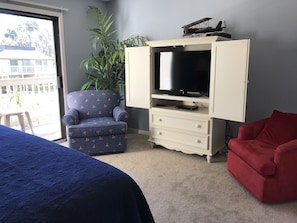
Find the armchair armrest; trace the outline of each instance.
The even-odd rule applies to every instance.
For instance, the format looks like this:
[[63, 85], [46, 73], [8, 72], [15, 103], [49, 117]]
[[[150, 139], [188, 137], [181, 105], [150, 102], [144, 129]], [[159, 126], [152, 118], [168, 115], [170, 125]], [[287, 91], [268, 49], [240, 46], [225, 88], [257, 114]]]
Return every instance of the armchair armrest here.
[[286, 163], [291, 162], [295, 164], [295, 168], [293, 169], [297, 169], [297, 164], [296, 160], [297, 154], [297, 138], [286, 143], [279, 145], [276, 149], [274, 157], [274, 161], [278, 166], [281, 162], [282, 163], [281, 165], [285, 164]]
[[66, 126], [78, 124], [79, 122], [79, 113], [76, 109], [70, 108], [72, 109], [69, 109], [63, 117], [62, 119], [62, 123]]
[[290, 181], [294, 180], [297, 187], [297, 164], [296, 160], [297, 154], [297, 138], [286, 143], [279, 145], [276, 149], [274, 156], [274, 162], [277, 166], [277, 173], [279, 177], [285, 178]]
[[255, 139], [261, 131], [263, 128], [265, 124], [269, 118], [267, 118], [265, 119], [259, 120], [245, 124], [239, 127], [238, 136], [237, 138], [241, 140], [248, 140]]
[[128, 118], [128, 112], [122, 108], [118, 106], [116, 106], [113, 111], [113, 117], [115, 121], [120, 121], [127, 122]]

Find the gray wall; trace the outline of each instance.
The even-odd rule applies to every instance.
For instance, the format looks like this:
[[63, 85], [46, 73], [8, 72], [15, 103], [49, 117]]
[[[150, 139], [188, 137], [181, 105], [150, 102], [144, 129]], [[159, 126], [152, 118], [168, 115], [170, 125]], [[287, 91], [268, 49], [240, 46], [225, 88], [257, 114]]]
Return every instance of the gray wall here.
[[[170, 0], [152, 0], [148, 1], [142, 0], [113, 0], [109, 5], [116, 16], [116, 22], [119, 38], [125, 38], [131, 35], [139, 34], [147, 37], [151, 40], [178, 38], [182, 37], [182, 26], [189, 23], [204, 17], [212, 17], [210, 25], [215, 26], [219, 20], [223, 20], [228, 29], [224, 30], [232, 35], [233, 39], [241, 39], [246, 38], [251, 39], [251, 45], [249, 75], [248, 97], [247, 106], [247, 122], [269, 116], [274, 108], [282, 111], [297, 112], [297, 37], [297, 0], [287, 0], [283, 1], [275, 0], [226, 0], [222, 1], [216, 0], [201, 1], [193, 0], [176, 1]], [[239, 123], [230, 123], [231, 135], [236, 136]], [[145, 119], [132, 124], [139, 124], [135, 128], [147, 125], [148, 121]], [[140, 112], [147, 113], [147, 111], [134, 111], [134, 117], [136, 112]]]
[[[297, 72], [297, 65], [296, 61], [297, 55], [297, 12], [297, 0], [291, 0], [280, 1], [276, 0], [226, 0], [222, 1], [216, 0], [201, 1], [193, 0], [186, 0], [182, 1], [172, 0], [114, 0], [107, 2], [96, 0], [33, 0], [36, 2], [65, 7], [70, 10], [64, 13], [65, 45], [68, 81], [68, 91], [79, 90], [86, 77], [79, 67], [80, 62], [89, 55], [92, 50], [89, 42], [90, 34], [86, 30], [90, 23], [85, 16], [88, 5], [98, 6], [102, 11], [106, 9], [114, 13], [119, 38], [124, 39], [131, 35], [143, 35], [152, 40], [178, 38], [182, 37], [182, 26], [204, 17], [212, 17], [211, 25], [215, 25], [220, 20], [224, 20], [227, 27], [226, 32], [231, 33], [234, 39], [251, 38], [251, 45], [247, 110], [247, 122], [262, 118], [270, 115], [273, 109], [278, 109], [284, 111], [297, 112]], [[148, 110], [134, 109], [129, 109], [131, 119], [129, 126], [137, 129], [148, 130]], [[231, 123], [232, 135], [236, 134], [239, 123]], [[6, 4], [8, 0], [0, 0]]]

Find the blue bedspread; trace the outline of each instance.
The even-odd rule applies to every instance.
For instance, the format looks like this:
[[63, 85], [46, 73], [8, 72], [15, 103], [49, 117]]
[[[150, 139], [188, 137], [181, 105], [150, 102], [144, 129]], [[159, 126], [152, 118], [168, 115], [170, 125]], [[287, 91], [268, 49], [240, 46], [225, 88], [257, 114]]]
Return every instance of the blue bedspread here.
[[84, 223], [91, 222], [114, 223], [121, 222], [134, 223], [154, 222], [153, 218], [143, 193], [133, 179], [123, 172], [112, 166], [97, 160], [87, 155], [46, 140], [15, 130], [0, 125], [0, 216], [0, 222], [11, 223], [44, 222], [80, 222]]

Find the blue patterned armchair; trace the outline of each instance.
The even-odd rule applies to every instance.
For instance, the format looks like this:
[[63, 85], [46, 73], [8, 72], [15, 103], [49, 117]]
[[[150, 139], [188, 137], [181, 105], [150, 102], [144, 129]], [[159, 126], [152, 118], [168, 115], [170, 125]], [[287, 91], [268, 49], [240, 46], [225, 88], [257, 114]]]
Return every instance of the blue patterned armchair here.
[[70, 148], [73, 148], [90, 155], [95, 155], [112, 153], [123, 152], [126, 150], [127, 144], [127, 136], [126, 138], [128, 113], [123, 108], [119, 107], [120, 100], [119, 96], [116, 92], [109, 90], [88, 90], [84, 91], [78, 91], [72, 92], [67, 95], [67, 104], [69, 109], [62, 119], [63, 124], [67, 126], [67, 134], [68, 144]]

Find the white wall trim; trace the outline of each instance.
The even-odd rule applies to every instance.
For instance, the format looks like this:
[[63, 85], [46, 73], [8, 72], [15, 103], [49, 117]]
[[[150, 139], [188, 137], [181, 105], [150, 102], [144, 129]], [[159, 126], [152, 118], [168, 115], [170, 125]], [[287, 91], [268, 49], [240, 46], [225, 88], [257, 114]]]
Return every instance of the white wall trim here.
[[128, 128], [128, 133], [134, 134], [133, 133], [145, 135], [149, 135], [149, 131], [136, 129], [132, 128]]

